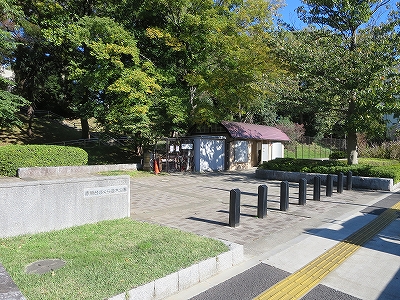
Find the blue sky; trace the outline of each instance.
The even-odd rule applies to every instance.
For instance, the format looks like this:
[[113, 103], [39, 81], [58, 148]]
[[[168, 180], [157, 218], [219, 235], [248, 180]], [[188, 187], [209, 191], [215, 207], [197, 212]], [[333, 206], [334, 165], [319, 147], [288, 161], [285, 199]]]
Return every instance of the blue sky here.
[[286, 0], [286, 6], [280, 11], [281, 17], [285, 22], [297, 28], [304, 26], [304, 23], [300, 21], [298, 17], [297, 18], [297, 13], [295, 12], [296, 8], [302, 5], [302, 2], [299, 0]]
[[[303, 5], [301, 1], [299, 0], [286, 0], [286, 6], [280, 11], [281, 17], [285, 22], [291, 25], [297, 29], [299, 29], [306, 25], [301, 21], [299, 19], [295, 11], [297, 7]], [[390, 3], [393, 7], [395, 7], [395, 3], [399, 0], [391, 0]]]

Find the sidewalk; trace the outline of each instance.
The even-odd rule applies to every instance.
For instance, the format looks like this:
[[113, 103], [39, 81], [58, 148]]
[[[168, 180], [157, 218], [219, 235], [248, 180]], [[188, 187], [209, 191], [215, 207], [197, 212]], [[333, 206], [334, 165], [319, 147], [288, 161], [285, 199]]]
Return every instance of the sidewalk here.
[[[388, 192], [360, 190], [345, 191], [341, 194], [334, 192], [332, 197], [325, 197], [325, 187], [321, 188], [321, 201], [312, 201], [312, 185], [307, 188], [307, 205], [298, 206], [298, 184], [290, 184], [290, 203], [288, 212], [279, 211], [280, 182], [255, 179], [254, 170], [249, 171], [200, 174], [181, 174], [161, 175], [148, 178], [132, 178], [131, 183], [131, 218], [164, 225], [206, 236], [225, 240], [244, 245], [245, 262], [202, 282], [167, 299], [209, 299], [213, 290], [218, 299], [234, 299], [236, 281], [243, 281], [243, 277], [253, 276], [251, 281], [254, 286], [261, 279], [256, 273], [267, 274], [270, 278], [281, 276], [285, 277], [307, 263], [375, 217], [375, 214], [367, 213], [366, 209], [378, 201], [393, 194]], [[385, 300], [399, 286], [400, 262], [398, 219], [381, 233], [383, 236], [372, 240], [349, 259], [351, 267], [344, 264], [337, 269], [338, 275], [330, 274], [322, 283], [321, 290], [328, 294], [335, 290], [344, 295], [362, 299], [377, 299], [383, 295]], [[228, 227], [229, 205], [229, 191], [236, 188], [241, 189], [241, 211], [240, 226], [234, 228]], [[259, 184], [266, 184], [268, 188], [268, 216], [263, 219], [257, 219], [257, 192]], [[363, 276], [361, 281], [366, 281], [367, 274], [379, 274], [380, 280], [370, 280], [360, 286], [356, 281], [350, 289], [348, 274], [357, 275], [347, 269], [359, 270]], [[252, 291], [244, 291], [239, 299], [251, 299], [273, 284], [261, 283], [262, 287], [252, 287]], [[387, 207], [392, 203], [400, 201], [400, 196], [394, 193], [391, 202], [379, 204], [376, 208]], [[378, 263], [368, 263], [373, 259], [380, 259]], [[384, 239], [384, 251], [380, 245]], [[380, 273], [376, 271], [373, 267], [379, 267]], [[244, 290], [240, 284], [237, 290]], [[334, 297], [329, 299], [338, 299], [336, 293]], [[228, 295], [224, 298], [224, 289]]]

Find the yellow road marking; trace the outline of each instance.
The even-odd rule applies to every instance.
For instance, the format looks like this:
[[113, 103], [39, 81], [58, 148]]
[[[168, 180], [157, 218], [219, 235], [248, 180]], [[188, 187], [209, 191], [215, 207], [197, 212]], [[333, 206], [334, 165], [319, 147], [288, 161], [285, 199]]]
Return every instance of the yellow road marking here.
[[302, 268], [276, 284], [255, 298], [255, 300], [263, 300], [268, 299], [272, 300], [279, 299], [299, 299], [307, 293], [313, 288], [327, 275], [341, 264], [364, 244], [371, 239], [397, 218], [400, 207], [400, 202], [385, 211], [372, 221], [318, 257]]

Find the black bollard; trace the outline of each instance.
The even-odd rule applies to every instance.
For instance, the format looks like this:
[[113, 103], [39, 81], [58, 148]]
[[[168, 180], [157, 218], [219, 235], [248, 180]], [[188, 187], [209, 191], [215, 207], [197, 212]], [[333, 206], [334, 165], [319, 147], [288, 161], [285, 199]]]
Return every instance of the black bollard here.
[[342, 193], [343, 191], [343, 186], [344, 176], [342, 172], [341, 171], [338, 175], [337, 187], [337, 191], [338, 193]]
[[265, 185], [260, 185], [258, 188], [258, 199], [257, 214], [258, 218], [265, 218], [263, 217], [267, 215], [267, 199], [268, 187]]
[[283, 181], [281, 182], [280, 197], [280, 211], [287, 211], [289, 207], [289, 184], [287, 181]]
[[230, 197], [229, 216], [229, 226], [231, 227], [235, 227], [239, 225], [240, 217], [240, 195], [241, 193], [239, 189], [232, 189], [230, 192]]
[[307, 184], [307, 180], [305, 178], [301, 178], [299, 181], [299, 205], [305, 205], [306, 203]]
[[326, 185], [326, 195], [327, 197], [331, 197], [332, 196], [333, 188], [333, 176], [330, 174], [328, 174], [326, 180], [327, 180]]
[[313, 197], [313, 200], [320, 201], [320, 196], [321, 184], [321, 180], [319, 176], [315, 176], [314, 179]]
[[347, 175], [347, 190], [352, 190], [352, 171], [349, 171]]

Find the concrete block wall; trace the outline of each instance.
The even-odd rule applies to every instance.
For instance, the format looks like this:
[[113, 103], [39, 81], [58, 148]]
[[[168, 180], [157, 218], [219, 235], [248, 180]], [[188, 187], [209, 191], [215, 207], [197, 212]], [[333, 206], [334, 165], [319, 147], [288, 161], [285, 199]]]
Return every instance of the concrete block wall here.
[[81, 178], [68, 178], [52, 180], [18, 181], [0, 183], [0, 238], [9, 237], [31, 233], [45, 232], [55, 230], [107, 220], [130, 217], [130, 176], [97, 176]]

